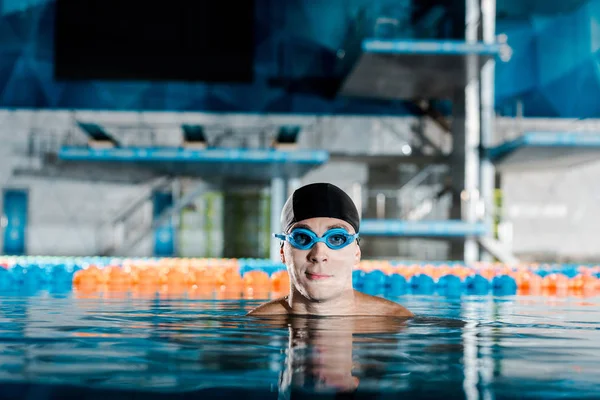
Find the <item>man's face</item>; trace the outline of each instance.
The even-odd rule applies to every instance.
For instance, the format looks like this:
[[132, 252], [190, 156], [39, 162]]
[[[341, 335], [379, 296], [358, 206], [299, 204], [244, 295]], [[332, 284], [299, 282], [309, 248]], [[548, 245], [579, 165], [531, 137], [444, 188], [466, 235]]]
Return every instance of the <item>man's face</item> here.
[[[335, 250], [329, 248], [325, 243], [319, 242], [307, 250], [301, 250], [293, 247], [289, 242], [285, 242], [281, 252], [282, 260], [287, 266], [292, 284], [306, 298], [315, 301], [325, 301], [336, 297], [345, 291], [352, 290], [352, 270], [360, 261], [361, 252], [356, 240], [349, 245], [341, 249]], [[354, 229], [345, 221], [333, 218], [320, 217], [303, 220], [296, 223], [289, 229], [304, 228], [313, 232], [321, 238], [328, 230], [335, 228], [344, 228], [349, 234], [355, 234]]]

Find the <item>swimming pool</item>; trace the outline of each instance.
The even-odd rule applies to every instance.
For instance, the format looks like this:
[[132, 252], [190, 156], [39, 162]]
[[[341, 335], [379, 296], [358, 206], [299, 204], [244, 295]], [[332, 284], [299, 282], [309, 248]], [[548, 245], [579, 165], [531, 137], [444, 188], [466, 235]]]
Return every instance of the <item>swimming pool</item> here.
[[392, 298], [411, 309], [418, 317], [409, 321], [372, 318], [353, 319], [327, 318], [281, 320], [244, 317], [246, 312], [260, 303], [261, 299], [199, 300], [172, 293], [145, 294], [131, 291], [81, 292], [70, 290], [29, 290], [23, 287], [0, 295], [0, 399], [59, 399], [83, 396], [87, 399], [110, 399], [251, 398], [258, 399], [331, 398], [344, 392], [353, 393], [354, 398], [455, 398], [477, 399], [530, 398], [600, 398], [600, 297], [478, 296], [447, 297], [435, 295], [408, 295]]

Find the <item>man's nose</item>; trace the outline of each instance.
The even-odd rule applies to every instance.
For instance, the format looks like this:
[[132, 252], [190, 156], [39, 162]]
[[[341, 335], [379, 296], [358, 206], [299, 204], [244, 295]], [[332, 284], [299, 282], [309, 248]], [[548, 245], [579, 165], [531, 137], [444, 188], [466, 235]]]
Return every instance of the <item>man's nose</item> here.
[[310, 251], [307, 256], [309, 260], [314, 263], [321, 263], [327, 261], [328, 257], [328, 248], [323, 242], [319, 242], [314, 245]]

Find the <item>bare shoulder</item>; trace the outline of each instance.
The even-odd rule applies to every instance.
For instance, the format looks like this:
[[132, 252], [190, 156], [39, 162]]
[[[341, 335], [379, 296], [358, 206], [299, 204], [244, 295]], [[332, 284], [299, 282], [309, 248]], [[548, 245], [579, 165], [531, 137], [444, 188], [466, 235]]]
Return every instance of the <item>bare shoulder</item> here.
[[287, 296], [285, 296], [280, 298], [272, 300], [257, 307], [245, 314], [251, 316], [266, 315], [284, 315], [289, 314], [289, 306], [287, 303]]
[[382, 298], [370, 295], [355, 290], [356, 297], [360, 309], [366, 314], [377, 316], [413, 317], [414, 315], [412, 312], [403, 306], [395, 302]]

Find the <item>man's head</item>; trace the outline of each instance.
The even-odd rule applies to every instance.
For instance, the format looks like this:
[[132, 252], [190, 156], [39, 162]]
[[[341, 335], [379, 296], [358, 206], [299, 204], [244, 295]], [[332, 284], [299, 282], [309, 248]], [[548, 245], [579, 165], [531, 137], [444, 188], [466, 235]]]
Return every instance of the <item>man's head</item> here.
[[286, 236], [281, 249], [281, 256], [288, 269], [292, 285], [307, 299], [315, 301], [325, 301], [336, 297], [347, 290], [352, 290], [352, 268], [359, 263], [361, 254], [357, 239], [360, 222], [359, 214], [351, 198], [339, 188], [327, 183], [315, 183], [297, 189], [287, 201], [282, 211], [281, 220], [283, 232]]

